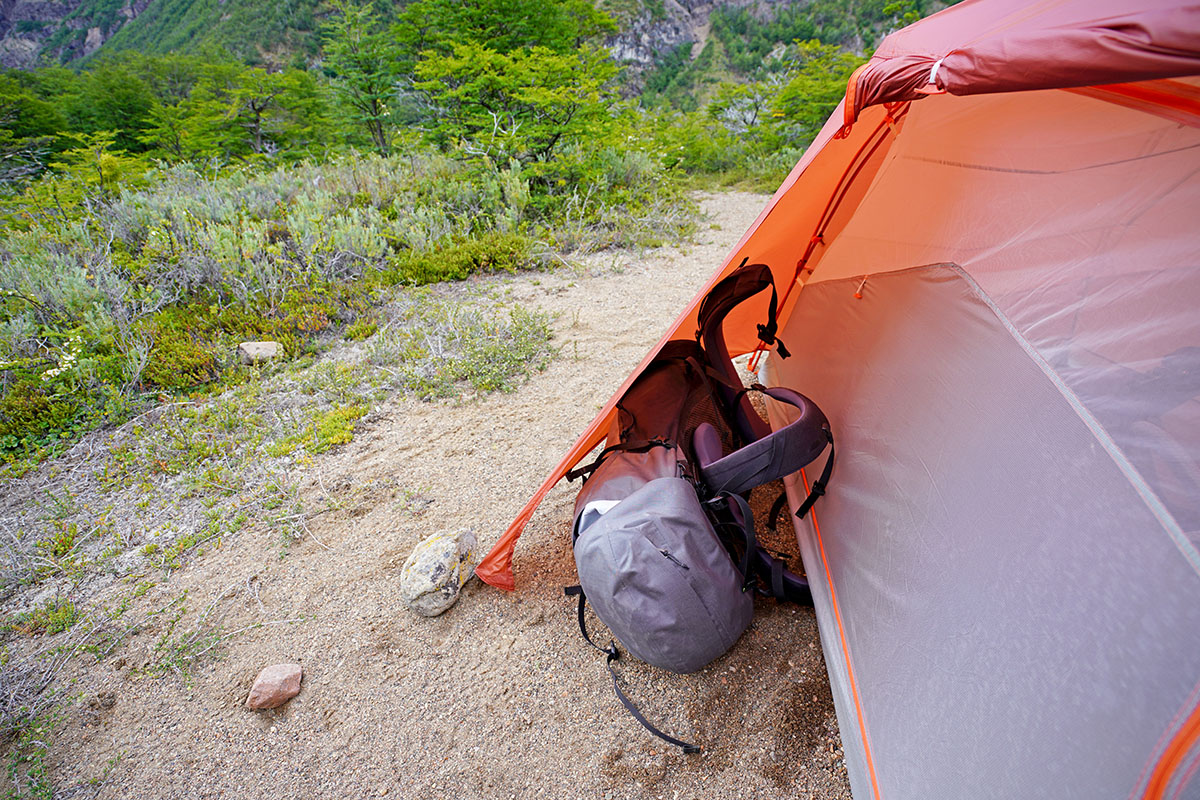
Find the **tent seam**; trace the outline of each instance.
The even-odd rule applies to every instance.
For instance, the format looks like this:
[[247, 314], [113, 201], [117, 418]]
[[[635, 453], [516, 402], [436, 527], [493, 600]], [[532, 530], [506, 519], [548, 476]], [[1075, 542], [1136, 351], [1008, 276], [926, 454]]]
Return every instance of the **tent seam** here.
[[949, 267], [963, 277], [974, 293], [985, 303], [1014, 339], [1050, 380], [1105, 450], [1165, 530], [1198, 577], [1200, 577], [1200, 554], [1184, 533], [1181, 527], [1130, 461], [1075, 393], [999, 307], [983, 290], [973, 277], [957, 264], [947, 263]]

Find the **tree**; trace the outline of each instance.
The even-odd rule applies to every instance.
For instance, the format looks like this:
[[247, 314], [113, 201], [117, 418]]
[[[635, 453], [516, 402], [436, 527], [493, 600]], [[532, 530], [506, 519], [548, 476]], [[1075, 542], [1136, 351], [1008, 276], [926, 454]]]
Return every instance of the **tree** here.
[[37, 175], [42, 169], [46, 158], [55, 148], [66, 125], [65, 119], [55, 106], [36, 97], [14, 78], [6, 75], [0, 75], [0, 192], [8, 193], [16, 190], [22, 182]]
[[722, 124], [733, 133], [743, 134], [755, 128], [762, 122], [770, 103], [769, 96], [776, 87], [770, 87], [766, 82], [757, 81], [749, 84], [726, 82], [719, 85], [710, 101], [706, 111], [709, 118]]
[[158, 101], [150, 87], [131, 66], [131, 57], [105, 59], [80, 76], [79, 93], [73, 98], [68, 114], [73, 129], [85, 133], [115, 131], [115, 146], [121, 150], [138, 151], [146, 149], [139, 136], [150, 126], [151, 114]]
[[608, 121], [607, 105], [614, 99], [612, 80], [618, 71], [605, 51], [589, 46], [575, 52], [558, 53], [542, 46], [502, 53], [477, 43], [457, 43], [448, 56], [427, 52], [417, 65], [414, 88], [426, 93], [439, 115], [431, 136], [443, 146], [462, 141], [469, 149], [502, 162], [514, 157], [524, 163], [549, 159], [557, 148], [569, 141], [602, 132]]
[[382, 155], [389, 154], [392, 125], [392, 117], [389, 105], [396, 96], [399, 52], [393, 40], [381, 30], [378, 18], [369, 7], [350, 0], [334, 0], [331, 4], [336, 12], [326, 29], [325, 66], [333, 78], [336, 92], [348, 110], [347, 116], [352, 123], [365, 128], [375, 149]]

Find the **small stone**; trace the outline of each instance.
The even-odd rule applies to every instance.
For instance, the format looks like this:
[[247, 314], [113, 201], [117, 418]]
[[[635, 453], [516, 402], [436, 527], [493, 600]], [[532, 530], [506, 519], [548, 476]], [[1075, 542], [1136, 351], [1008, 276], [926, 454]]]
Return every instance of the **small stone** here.
[[298, 664], [276, 664], [263, 669], [255, 680], [245, 704], [249, 709], [258, 710], [274, 708], [284, 704], [299, 693], [302, 676], [302, 667]]
[[279, 343], [272, 341], [262, 341], [258, 342], [243, 342], [238, 345], [238, 354], [242, 362], [246, 364], [257, 364], [277, 358], [282, 355], [282, 348]]
[[419, 543], [405, 563], [401, 571], [400, 592], [402, 601], [415, 612], [424, 616], [438, 616], [455, 603], [462, 587], [470, 578], [477, 563], [476, 554], [477, 540], [472, 530], [464, 529], [456, 533], [444, 532], [433, 535]]

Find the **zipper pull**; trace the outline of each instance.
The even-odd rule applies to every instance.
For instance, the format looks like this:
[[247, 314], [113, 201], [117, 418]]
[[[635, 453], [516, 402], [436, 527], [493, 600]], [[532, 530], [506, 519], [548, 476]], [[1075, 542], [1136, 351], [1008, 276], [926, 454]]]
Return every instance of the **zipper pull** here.
[[675, 564], [685, 570], [690, 569], [687, 565], [681, 562], [676, 558], [666, 549], [659, 549], [659, 551], [662, 555]]

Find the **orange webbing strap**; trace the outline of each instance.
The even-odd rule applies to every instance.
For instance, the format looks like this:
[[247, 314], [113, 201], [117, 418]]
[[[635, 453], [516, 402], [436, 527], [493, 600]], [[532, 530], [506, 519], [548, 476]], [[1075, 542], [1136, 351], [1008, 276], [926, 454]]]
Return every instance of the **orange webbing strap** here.
[[856, 104], [858, 97], [858, 81], [862, 73], [868, 66], [870, 61], [857, 67], [848, 79], [844, 105], [844, 124], [834, 138], [846, 138], [850, 133], [858, 115]]

